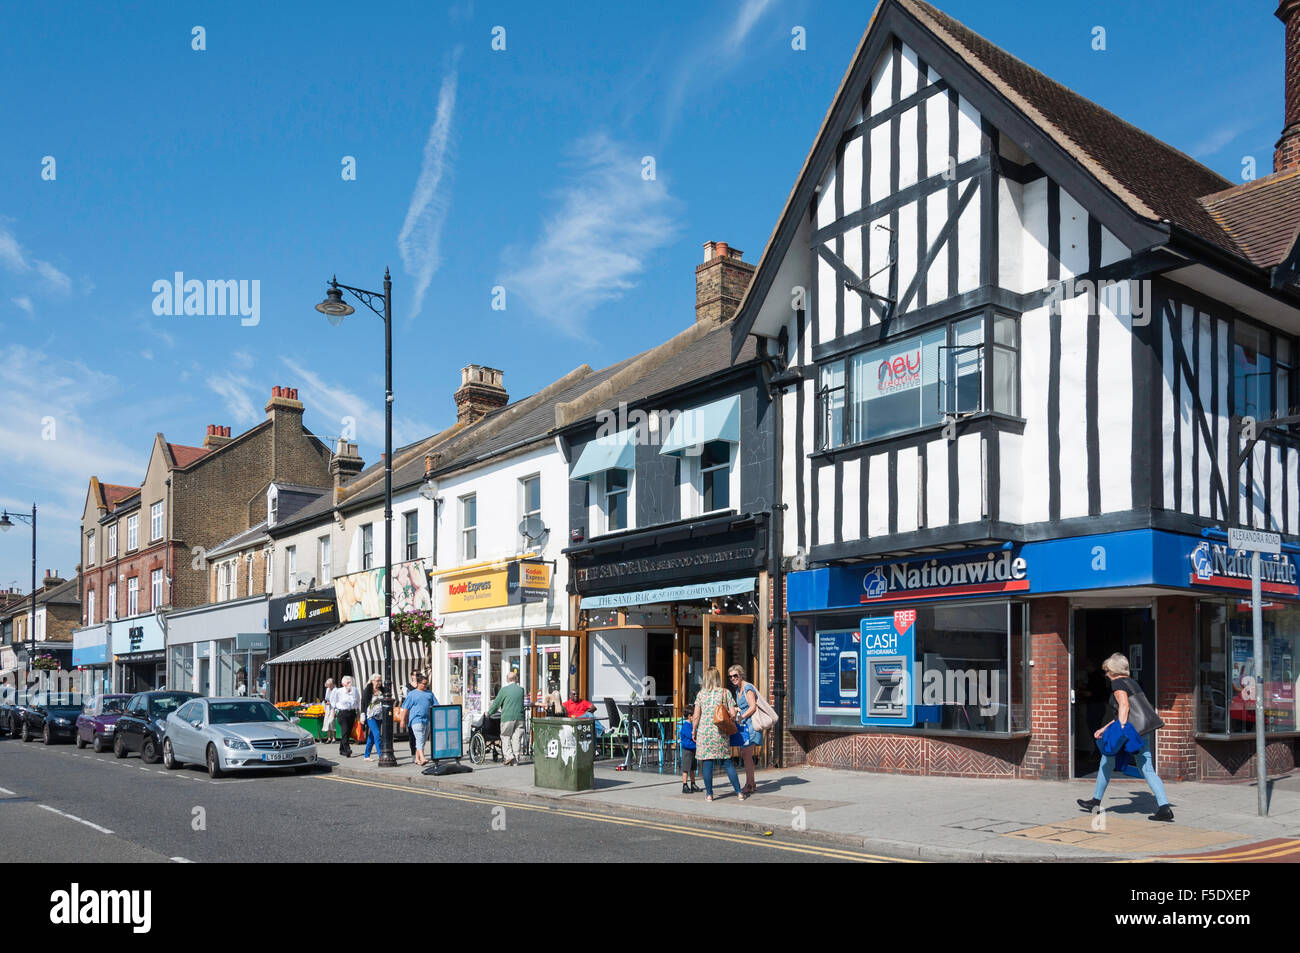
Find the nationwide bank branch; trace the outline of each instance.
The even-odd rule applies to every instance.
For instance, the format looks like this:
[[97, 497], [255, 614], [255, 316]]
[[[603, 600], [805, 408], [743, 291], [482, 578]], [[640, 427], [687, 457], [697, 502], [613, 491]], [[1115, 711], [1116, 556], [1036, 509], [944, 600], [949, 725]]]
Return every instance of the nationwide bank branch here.
[[[1128, 656], [1133, 673], [1167, 725], [1157, 733], [1156, 767], [1166, 779], [1245, 780], [1253, 778], [1254, 692], [1264, 691], [1268, 770], [1284, 772], [1296, 764], [1300, 581], [1292, 556], [1262, 558], [1264, 658], [1255, 659], [1251, 634], [1250, 557], [1214, 540], [1152, 528], [825, 566], [788, 575], [790, 748], [812, 764], [915, 774], [1058, 779], [1094, 775], [1099, 761], [1092, 733], [1105, 722], [1109, 687], [1099, 667], [1115, 651]], [[870, 633], [907, 633], [907, 638], [883, 642]]]

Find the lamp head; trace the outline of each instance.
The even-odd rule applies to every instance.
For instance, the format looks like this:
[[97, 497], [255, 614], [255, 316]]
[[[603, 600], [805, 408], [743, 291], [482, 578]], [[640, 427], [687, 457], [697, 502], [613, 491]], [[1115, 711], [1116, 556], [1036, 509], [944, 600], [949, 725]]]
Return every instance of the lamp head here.
[[335, 277], [331, 282], [324, 300], [316, 306], [316, 310], [325, 315], [332, 325], [337, 327], [341, 323], [343, 318], [354, 313], [354, 308], [345, 302]]
[[9, 517], [7, 511], [0, 515], [0, 531], [6, 532], [13, 527], [13, 523]]

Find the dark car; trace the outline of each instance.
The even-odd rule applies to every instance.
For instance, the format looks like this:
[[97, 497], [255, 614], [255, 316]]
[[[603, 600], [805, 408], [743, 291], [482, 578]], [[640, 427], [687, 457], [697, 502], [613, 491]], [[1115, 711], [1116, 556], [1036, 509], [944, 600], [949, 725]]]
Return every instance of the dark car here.
[[26, 711], [29, 707], [32, 693], [26, 690], [19, 690], [0, 710], [0, 730], [15, 738], [20, 737]]
[[61, 740], [72, 741], [76, 735], [76, 723], [84, 704], [84, 696], [79, 693], [60, 693], [36, 692], [31, 695], [31, 701], [24, 711], [20, 731], [24, 743], [39, 736], [47, 746]]
[[98, 753], [106, 751], [111, 747], [115, 724], [132, 696], [127, 694], [99, 694], [90, 696], [76, 721], [76, 743], [78, 748], [83, 748], [89, 745]]
[[131, 752], [138, 752], [145, 763], [156, 764], [162, 760], [162, 743], [168, 715], [189, 700], [200, 697], [196, 692], [162, 690], [142, 692], [132, 696], [114, 726], [113, 735], [113, 751], [117, 758], [125, 758]]

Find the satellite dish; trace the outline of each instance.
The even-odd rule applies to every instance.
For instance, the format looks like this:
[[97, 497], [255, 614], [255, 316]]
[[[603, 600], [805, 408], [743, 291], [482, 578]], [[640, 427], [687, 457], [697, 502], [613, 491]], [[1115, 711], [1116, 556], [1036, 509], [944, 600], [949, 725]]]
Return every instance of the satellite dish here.
[[519, 525], [519, 531], [521, 535], [530, 541], [530, 543], [535, 543], [544, 537], [549, 531], [539, 516], [532, 515], [524, 518]]

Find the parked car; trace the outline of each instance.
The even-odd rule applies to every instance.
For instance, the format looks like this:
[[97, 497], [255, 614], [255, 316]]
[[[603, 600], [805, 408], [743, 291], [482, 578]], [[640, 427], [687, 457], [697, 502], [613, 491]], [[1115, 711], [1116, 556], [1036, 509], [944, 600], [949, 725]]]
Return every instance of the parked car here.
[[163, 743], [163, 762], [168, 769], [176, 769], [188, 762], [205, 764], [211, 777], [216, 778], [228, 771], [291, 767], [300, 772], [310, 770], [317, 762], [316, 741], [311, 734], [291, 721], [270, 703], [262, 699], [242, 697], [202, 698], [186, 703], [168, 717]]
[[0, 718], [2, 722], [0, 729], [7, 733], [12, 737], [17, 738], [21, 736], [22, 727], [25, 719], [25, 714], [31, 703], [31, 697], [33, 693], [27, 690], [20, 690], [12, 702], [0, 709]]
[[162, 745], [168, 716], [188, 701], [200, 697], [194, 692], [161, 690], [141, 692], [132, 696], [114, 726], [113, 735], [113, 750], [116, 757], [125, 758], [130, 752], [138, 752], [145, 763], [156, 764], [161, 760]]
[[111, 747], [115, 724], [132, 696], [128, 694], [97, 694], [89, 697], [76, 722], [76, 742], [78, 749], [90, 745], [96, 753], [104, 752]]
[[17, 708], [19, 696], [11, 687], [0, 699], [0, 735], [12, 735], [17, 723], [12, 717]]
[[84, 705], [84, 697], [79, 693], [62, 693], [36, 692], [31, 695], [30, 704], [24, 709], [20, 729], [22, 741], [27, 742], [39, 736], [47, 746], [61, 739], [71, 741], [76, 737], [75, 723]]

